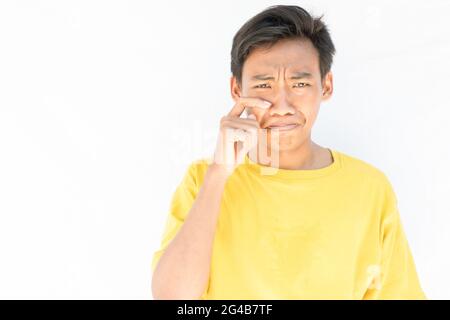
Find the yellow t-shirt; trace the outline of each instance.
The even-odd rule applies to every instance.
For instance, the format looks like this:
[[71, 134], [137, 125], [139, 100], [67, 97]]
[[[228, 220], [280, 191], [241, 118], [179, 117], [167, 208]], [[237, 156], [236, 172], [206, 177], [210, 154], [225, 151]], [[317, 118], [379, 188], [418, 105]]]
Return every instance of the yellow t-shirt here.
[[[334, 162], [327, 167], [311, 170], [294, 170], [280, 169], [276, 172], [267, 172], [267, 167], [254, 162], [246, 157], [245, 162], [236, 168], [225, 184], [213, 247], [209, 283], [201, 299], [427, 299], [420, 285], [413, 259], [397, 208], [397, 199], [388, 178], [377, 168], [363, 161], [330, 148]], [[182, 225], [202, 184], [210, 159], [205, 158], [192, 162], [173, 195], [160, 249], [153, 254], [152, 268], [153, 272], [163, 252]]]

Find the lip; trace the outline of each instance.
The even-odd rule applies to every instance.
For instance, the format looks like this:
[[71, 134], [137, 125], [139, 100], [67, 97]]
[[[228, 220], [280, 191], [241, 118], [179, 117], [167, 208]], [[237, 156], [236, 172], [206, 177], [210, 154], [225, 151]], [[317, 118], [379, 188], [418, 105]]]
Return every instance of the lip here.
[[293, 130], [299, 126], [299, 124], [288, 124], [284, 125], [275, 125], [267, 127], [267, 129], [271, 129], [270, 130], [274, 129], [280, 131], [289, 131]]

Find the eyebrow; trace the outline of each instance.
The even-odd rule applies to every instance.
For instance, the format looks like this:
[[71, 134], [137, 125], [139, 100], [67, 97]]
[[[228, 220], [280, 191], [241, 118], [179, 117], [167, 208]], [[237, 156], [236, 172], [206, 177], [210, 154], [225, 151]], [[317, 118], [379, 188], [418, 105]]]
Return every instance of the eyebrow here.
[[[290, 79], [294, 79], [295, 80], [307, 78], [311, 78], [314, 76], [310, 73], [306, 72], [294, 72]], [[251, 80], [273, 80], [276, 79], [272, 76], [265, 74], [258, 74], [253, 76], [252, 76]]]

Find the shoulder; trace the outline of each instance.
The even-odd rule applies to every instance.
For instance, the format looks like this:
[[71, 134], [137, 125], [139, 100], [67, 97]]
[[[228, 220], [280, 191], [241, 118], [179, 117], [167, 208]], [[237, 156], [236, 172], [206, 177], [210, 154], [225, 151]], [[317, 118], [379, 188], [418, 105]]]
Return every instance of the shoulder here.
[[340, 153], [345, 168], [346, 174], [352, 182], [364, 196], [369, 196], [377, 205], [378, 218], [387, 223], [398, 218], [399, 216], [397, 208], [397, 197], [392, 184], [387, 175], [378, 167], [368, 162], [347, 154]]
[[353, 177], [358, 180], [369, 182], [373, 185], [377, 185], [384, 189], [392, 189], [391, 183], [386, 173], [378, 167], [373, 164], [369, 162], [343, 152], [337, 151], [340, 155], [344, 170], [347, 175]]
[[186, 178], [190, 180], [198, 187], [203, 183], [204, 177], [209, 166], [212, 161], [210, 158], [205, 157], [201, 157], [191, 161], [188, 166], [186, 174]]

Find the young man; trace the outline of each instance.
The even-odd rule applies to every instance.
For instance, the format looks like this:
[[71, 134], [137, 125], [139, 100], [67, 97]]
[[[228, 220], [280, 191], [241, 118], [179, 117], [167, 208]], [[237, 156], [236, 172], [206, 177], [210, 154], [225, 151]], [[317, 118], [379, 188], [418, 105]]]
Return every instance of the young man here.
[[[333, 78], [330, 70], [335, 49], [328, 31], [321, 18], [313, 18], [302, 8], [295, 6], [273, 6], [258, 14], [243, 25], [233, 39], [231, 91], [235, 104], [228, 114], [222, 118], [217, 146], [212, 160], [204, 159], [192, 163], [173, 196], [161, 246], [154, 254], [152, 265], [153, 272], [152, 289], [154, 299], [427, 299], [420, 285], [413, 259], [398, 212], [395, 193], [387, 177], [372, 165], [333, 149], [323, 147], [311, 141], [311, 131], [319, 110], [320, 103], [330, 98], [333, 91]], [[245, 109], [248, 118], [240, 118]]]

